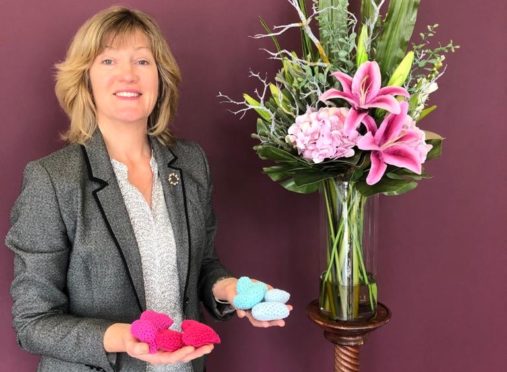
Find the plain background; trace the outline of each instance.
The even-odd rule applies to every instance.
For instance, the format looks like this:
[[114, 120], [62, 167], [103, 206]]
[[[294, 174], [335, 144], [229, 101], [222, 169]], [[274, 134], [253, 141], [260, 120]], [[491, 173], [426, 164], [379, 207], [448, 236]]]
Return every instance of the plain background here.
[[[502, 0], [422, 0], [418, 20], [419, 31], [427, 24], [440, 23], [437, 41], [455, 40], [462, 48], [447, 60], [449, 67], [431, 101], [440, 107], [420, 125], [446, 136], [443, 158], [429, 163], [428, 170], [435, 178], [422, 182], [416, 190], [398, 198], [381, 198], [377, 269], [381, 301], [389, 306], [394, 315], [389, 325], [372, 334], [362, 351], [363, 372], [499, 371], [506, 370], [506, 273], [507, 259], [505, 229], [507, 220], [505, 147], [506, 129], [506, 2]], [[216, 246], [224, 262], [239, 275], [251, 275], [291, 292], [294, 310], [285, 329], [255, 329], [241, 319], [213, 325], [224, 339], [209, 358], [209, 372], [307, 372], [332, 370], [333, 348], [306, 316], [305, 307], [318, 294], [319, 256], [322, 250], [319, 195], [301, 196], [287, 192], [260, 173], [263, 164], [251, 149], [255, 142], [249, 137], [255, 126], [254, 114], [239, 122], [216, 97], [219, 91], [237, 98], [257, 85], [248, 76], [249, 69], [273, 75], [279, 66], [258, 48], [271, 46], [270, 41], [255, 41], [250, 36], [263, 31], [257, 20], [260, 15], [271, 25], [294, 22], [295, 14], [285, 0], [219, 0], [211, 1], [133, 0], [122, 3], [145, 11], [157, 18], [183, 70], [181, 107], [173, 127], [178, 135], [198, 141], [207, 151], [215, 181], [215, 203], [219, 224]], [[62, 59], [72, 36], [85, 19], [114, 2], [99, 0], [77, 1], [0, 0], [0, 110], [3, 119], [0, 128], [0, 236], [7, 234], [9, 210], [19, 192], [22, 170], [28, 161], [45, 155], [62, 146], [57, 136], [68, 124], [53, 95], [53, 65]], [[0, 371], [34, 371], [38, 358], [18, 349], [11, 326], [9, 287], [12, 276], [12, 254], [5, 248], [0, 250]], [[296, 33], [283, 40], [289, 48], [299, 45]]]

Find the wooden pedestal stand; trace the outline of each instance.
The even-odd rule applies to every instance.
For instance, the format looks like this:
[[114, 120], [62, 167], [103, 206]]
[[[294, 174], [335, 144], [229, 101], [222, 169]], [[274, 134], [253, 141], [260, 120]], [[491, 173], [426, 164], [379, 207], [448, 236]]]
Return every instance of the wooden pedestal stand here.
[[313, 300], [307, 307], [307, 313], [310, 319], [324, 330], [324, 335], [327, 340], [335, 344], [335, 372], [359, 372], [359, 354], [360, 348], [364, 343], [368, 333], [388, 323], [391, 317], [391, 311], [384, 305], [378, 302], [377, 311], [374, 317], [366, 321], [346, 322], [330, 320], [320, 312], [318, 300]]

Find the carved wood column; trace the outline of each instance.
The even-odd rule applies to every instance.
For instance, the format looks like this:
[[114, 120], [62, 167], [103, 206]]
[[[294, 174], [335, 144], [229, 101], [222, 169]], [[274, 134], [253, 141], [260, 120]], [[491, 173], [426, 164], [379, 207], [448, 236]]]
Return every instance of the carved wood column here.
[[335, 321], [328, 319], [325, 315], [320, 312], [319, 307], [318, 300], [313, 300], [307, 307], [307, 314], [311, 320], [324, 330], [324, 337], [335, 345], [335, 372], [359, 372], [360, 368], [360, 347], [364, 344], [368, 334], [378, 328], [388, 323], [391, 317], [391, 312], [385, 305], [378, 303], [376, 313], [374, 317], [366, 321]]

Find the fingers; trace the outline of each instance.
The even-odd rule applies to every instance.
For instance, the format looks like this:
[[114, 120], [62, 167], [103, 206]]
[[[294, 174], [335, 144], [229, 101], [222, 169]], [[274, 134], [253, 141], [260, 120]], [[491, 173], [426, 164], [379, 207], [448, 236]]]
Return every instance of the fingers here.
[[284, 327], [285, 325], [285, 321], [283, 320], [264, 321], [260, 321], [254, 318], [250, 312], [248, 312], [241, 310], [237, 311], [239, 319], [240, 318], [242, 318], [246, 317], [253, 326], [261, 328], [266, 328], [274, 326]]
[[159, 364], [172, 364], [180, 362], [182, 362], [186, 357], [195, 352], [195, 348], [191, 346], [186, 346], [173, 352], [163, 352], [157, 353], [160, 358], [160, 360]]
[[[266, 283], [263, 283], [267, 285], [268, 289], [272, 289], [274, 288], [270, 285]], [[254, 282], [259, 282], [259, 280], [251, 278], [251, 281]]]
[[[250, 311], [241, 310], [237, 309], [236, 313], [239, 318], [242, 318], [247, 317], [247, 318], [253, 326], [261, 328], [266, 328], [276, 326], [280, 327], [284, 327], [285, 326], [285, 322], [283, 319], [279, 320], [267, 321], [260, 321], [254, 318], [251, 313]], [[288, 308], [289, 312], [293, 310], [293, 306], [291, 305], [286, 305]]]
[[149, 348], [148, 344], [141, 342], [136, 341], [135, 339], [133, 339], [125, 341], [126, 352], [131, 356], [135, 357], [147, 354], [149, 353]]
[[209, 353], [214, 349], [214, 345], [206, 345], [199, 348], [196, 348], [189, 346], [184, 347], [174, 352], [158, 352], [151, 356], [147, 356], [145, 360], [146, 361], [152, 364], [171, 364], [188, 362]]
[[166, 352], [160, 351], [154, 354], [150, 354], [148, 345], [146, 343], [136, 342], [132, 342], [127, 345], [127, 353], [133, 357], [155, 365], [164, 365], [184, 362], [188, 362], [194, 359], [201, 357], [206, 354], [208, 354], [214, 349], [214, 345], [207, 345], [197, 348], [190, 346], [186, 346], [174, 352]]
[[210, 344], [211, 345], [205, 345], [188, 354], [184, 359], [183, 357], [183, 362], [188, 362], [192, 360], [203, 356], [204, 355], [209, 354], [214, 349], [214, 345]]

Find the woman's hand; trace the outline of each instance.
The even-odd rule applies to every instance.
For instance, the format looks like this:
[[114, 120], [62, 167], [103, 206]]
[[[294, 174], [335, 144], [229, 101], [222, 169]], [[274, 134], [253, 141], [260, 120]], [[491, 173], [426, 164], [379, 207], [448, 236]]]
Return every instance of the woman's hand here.
[[[230, 277], [231, 278], [226, 278], [219, 281], [214, 285], [212, 291], [215, 298], [232, 304], [233, 300], [237, 293], [236, 287], [238, 279]], [[274, 326], [285, 327], [285, 320], [262, 321], [256, 320], [252, 315], [250, 311], [244, 310], [236, 309], [236, 313], [239, 318], [247, 318], [253, 326], [262, 328], [266, 328]], [[290, 305], [286, 305], [290, 312], [294, 308]], [[274, 287], [268, 285], [269, 290]], [[253, 282], [258, 280], [252, 279]]]
[[190, 346], [186, 346], [174, 352], [167, 352], [159, 351], [154, 354], [150, 354], [148, 344], [138, 341], [131, 333], [130, 328], [130, 324], [120, 323], [115, 323], [106, 330], [104, 337], [104, 347], [107, 352], [125, 352], [130, 356], [152, 364], [171, 364], [187, 362], [200, 357], [211, 352], [215, 346], [211, 344], [197, 348]]
[[[261, 321], [254, 319], [250, 311], [236, 309], [236, 313], [239, 318], [242, 318], [246, 317], [254, 327], [266, 328], [274, 326], [284, 327], [285, 325], [285, 320], [281, 319], [282, 320], [265, 321]], [[285, 305], [289, 308], [289, 313], [294, 308], [290, 305]]]

